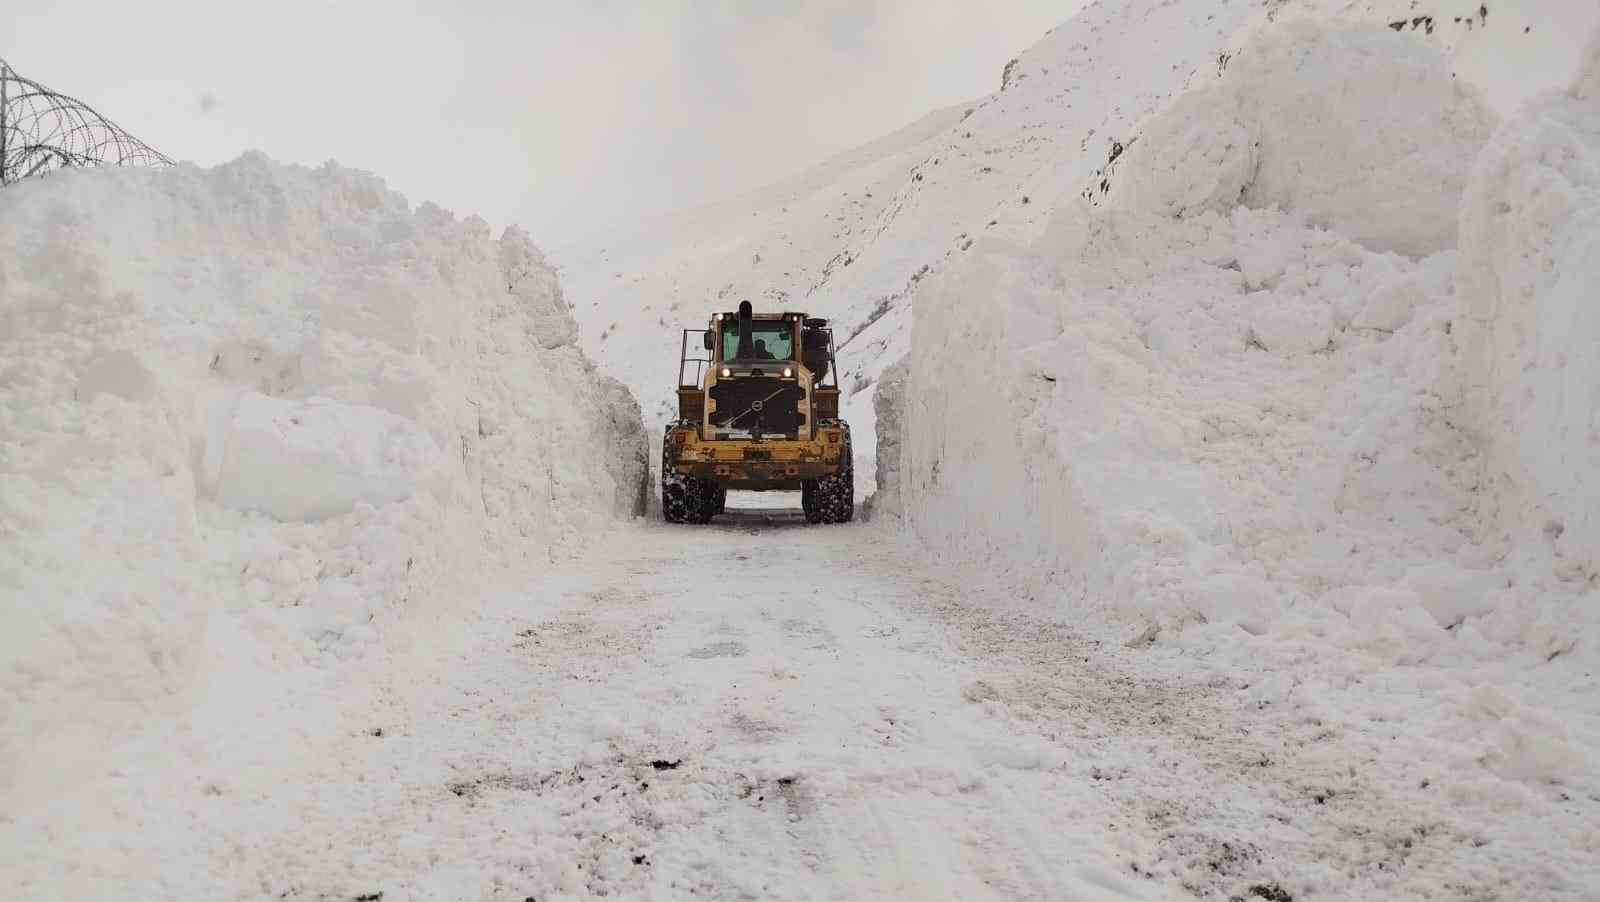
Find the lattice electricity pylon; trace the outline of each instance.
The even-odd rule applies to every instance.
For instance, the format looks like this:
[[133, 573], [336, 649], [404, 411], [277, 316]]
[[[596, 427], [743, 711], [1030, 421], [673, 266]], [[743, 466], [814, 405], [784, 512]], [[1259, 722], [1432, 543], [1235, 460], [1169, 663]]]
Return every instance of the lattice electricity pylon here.
[[0, 186], [61, 168], [103, 165], [173, 165], [170, 159], [132, 136], [82, 102], [50, 90], [19, 75], [0, 58]]

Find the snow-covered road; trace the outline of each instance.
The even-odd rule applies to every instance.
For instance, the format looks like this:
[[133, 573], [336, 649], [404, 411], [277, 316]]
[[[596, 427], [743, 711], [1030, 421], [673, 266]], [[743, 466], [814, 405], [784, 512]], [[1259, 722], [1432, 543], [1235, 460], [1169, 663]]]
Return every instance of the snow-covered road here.
[[[1513, 824], [1465, 823], [1386, 724], [1364, 732], [1280, 715], [1232, 679], [1055, 623], [1005, 614], [939, 577], [870, 525], [812, 528], [788, 512], [743, 510], [698, 529], [641, 521], [618, 529], [583, 557], [491, 595], [461, 632], [419, 633], [410, 649], [353, 665], [313, 696], [339, 698], [338, 712], [309, 712], [285, 740], [245, 742], [204, 729], [207, 740], [176, 757], [127, 758], [120, 772], [55, 805], [0, 824], [24, 898], [95, 893], [152, 898], [420, 899], [636, 898], [799, 899], [1532, 898], [1582, 898], [1581, 848], [1557, 840], [1564, 829], [1592, 829], [1592, 816], [1554, 813], [1543, 836]], [[120, 822], [120, 836], [68, 829], [97, 815]]]
[[970, 652], [928, 606], [949, 596], [911, 573], [867, 528], [809, 529], [794, 513], [745, 511], [704, 530], [641, 524], [615, 537], [562, 586], [557, 601], [507, 598], [439, 684], [373, 725], [383, 736], [360, 736], [338, 751], [343, 765], [301, 803], [308, 828], [277, 836], [259, 860], [259, 877], [274, 889], [352, 897], [507, 898], [649, 894], [719, 898], [1159, 898], [1116, 852], [1115, 807], [1076, 772], [1069, 749], [1000, 718], [993, 670]]

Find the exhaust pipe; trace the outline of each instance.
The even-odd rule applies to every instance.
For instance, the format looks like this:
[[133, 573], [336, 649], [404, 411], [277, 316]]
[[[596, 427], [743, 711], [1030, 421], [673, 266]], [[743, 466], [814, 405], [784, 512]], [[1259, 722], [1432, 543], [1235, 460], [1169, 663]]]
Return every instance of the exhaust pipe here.
[[747, 300], [741, 302], [738, 311], [738, 344], [736, 358], [742, 360], [754, 358], [754, 352], [751, 334], [753, 309], [751, 303]]

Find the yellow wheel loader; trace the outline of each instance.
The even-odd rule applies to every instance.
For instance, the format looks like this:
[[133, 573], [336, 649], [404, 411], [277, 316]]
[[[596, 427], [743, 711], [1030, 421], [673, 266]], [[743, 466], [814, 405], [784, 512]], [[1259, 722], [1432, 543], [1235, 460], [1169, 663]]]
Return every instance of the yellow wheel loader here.
[[678, 376], [679, 419], [666, 426], [661, 472], [663, 516], [672, 523], [706, 523], [722, 511], [728, 490], [799, 491], [808, 523], [843, 523], [853, 518], [853, 468], [849, 426], [838, 416], [839, 397], [832, 332], [826, 320], [795, 312], [755, 313], [747, 300], [734, 312], [714, 313], [706, 330], [684, 329]]

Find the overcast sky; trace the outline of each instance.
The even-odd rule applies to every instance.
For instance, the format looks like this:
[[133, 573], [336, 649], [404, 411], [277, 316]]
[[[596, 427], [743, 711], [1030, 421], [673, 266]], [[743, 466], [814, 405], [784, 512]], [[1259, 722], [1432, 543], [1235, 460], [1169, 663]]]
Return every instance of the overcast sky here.
[[548, 247], [617, 221], [711, 201], [762, 185], [912, 121], [927, 112], [995, 91], [1003, 64], [1081, 7], [1083, 0], [817, 0], [813, 2], [703, 2], [692, 0], [558, 2], [359, 0], [154, 0], [56, 3], [32, 0], [0, 4], [0, 54], [25, 76], [83, 100], [171, 157], [211, 165], [257, 148], [278, 159], [314, 165], [328, 159], [379, 173], [414, 203], [428, 198], [462, 215], [475, 212], [497, 226], [519, 221]]

